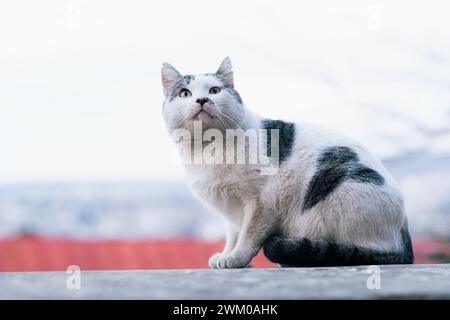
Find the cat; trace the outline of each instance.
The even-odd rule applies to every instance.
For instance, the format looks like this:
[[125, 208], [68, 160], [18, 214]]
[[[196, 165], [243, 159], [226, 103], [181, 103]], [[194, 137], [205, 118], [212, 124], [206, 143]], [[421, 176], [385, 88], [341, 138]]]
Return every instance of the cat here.
[[[178, 147], [185, 162], [187, 180], [195, 195], [210, 207], [223, 215], [226, 229], [226, 243], [222, 252], [214, 254], [208, 261], [211, 268], [245, 268], [262, 248], [267, 258], [282, 267], [307, 267], [394, 264], [412, 264], [414, 258], [402, 196], [398, 186], [379, 160], [356, 141], [340, 133], [311, 124], [262, 118], [245, 107], [240, 95], [234, 88], [234, 75], [230, 59], [226, 57], [216, 72], [197, 75], [182, 75], [171, 64], [163, 63], [161, 74], [164, 95], [163, 116], [169, 133], [174, 137], [173, 133], [182, 131], [185, 139], [173, 138]], [[278, 166], [275, 174], [261, 174], [262, 165], [251, 163], [238, 164], [228, 163], [191, 163], [201, 148], [213, 144], [212, 139], [199, 141], [191, 136], [198, 123], [203, 133], [211, 128], [224, 134], [227, 130], [236, 129], [246, 130], [257, 129], [278, 130], [278, 149], [272, 147], [270, 136], [258, 144], [266, 148], [267, 153], [278, 150]]]

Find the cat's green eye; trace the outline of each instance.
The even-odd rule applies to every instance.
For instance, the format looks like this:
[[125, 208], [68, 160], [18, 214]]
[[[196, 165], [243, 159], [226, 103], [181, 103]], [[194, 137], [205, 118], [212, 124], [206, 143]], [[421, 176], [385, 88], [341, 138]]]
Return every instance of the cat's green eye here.
[[209, 91], [210, 94], [217, 94], [222, 90], [218, 87], [211, 87]]
[[187, 89], [182, 89], [179, 94], [179, 97], [184, 98], [186, 98], [192, 96], [192, 93]]

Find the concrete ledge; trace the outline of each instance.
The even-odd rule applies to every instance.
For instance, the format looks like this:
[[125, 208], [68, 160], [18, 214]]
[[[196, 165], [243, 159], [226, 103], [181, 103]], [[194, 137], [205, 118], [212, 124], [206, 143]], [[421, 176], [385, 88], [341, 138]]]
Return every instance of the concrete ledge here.
[[401, 298], [426, 299], [439, 298], [450, 299], [450, 264], [440, 264], [442, 265], [380, 266], [380, 289], [367, 289], [367, 279], [371, 274], [366, 267], [312, 268], [268, 269], [196, 270], [100, 271], [81, 271], [81, 290], [69, 290], [66, 283], [70, 275], [65, 272], [42, 272], [0, 273], [0, 299], [7, 299], [382, 299]]

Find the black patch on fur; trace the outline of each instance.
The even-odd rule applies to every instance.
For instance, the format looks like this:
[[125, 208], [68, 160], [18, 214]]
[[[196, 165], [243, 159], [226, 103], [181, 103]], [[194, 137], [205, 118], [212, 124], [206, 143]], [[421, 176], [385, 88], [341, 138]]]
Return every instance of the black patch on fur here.
[[317, 170], [310, 182], [305, 197], [303, 207], [303, 211], [310, 209], [320, 202], [325, 200], [343, 181], [350, 180], [362, 183], [370, 183], [381, 186], [384, 182], [384, 178], [376, 171], [361, 164], [357, 154], [351, 148], [343, 146], [336, 146], [325, 149], [319, 157], [318, 162]]
[[262, 129], [267, 129], [267, 156], [272, 157], [271, 142], [271, 129], [279, 129], [279, 160], [280, 164], [288, 158], [291, 153], [295, 138], [295, 123], [286, 122], [279, 120], [262, 120]]
[[339, 244], [324, 240], [312, 240], [304, 238], [300, 239], [285, 239], [278, 236], [273, 236], [266, 240], [264, 244], [264, 252], [267, 258], [274, 263], [278, 263], [285, 267], [320, 267], [341, 266], [364, 265], [395, 264], [412, 264], [414, 259], [411, 245], [411, 241], [407, 227], [404, 227], [401, 232], [403, 238], [404, 246], [403, 250], [399, 252], [381, 252], [365, 248], [360, 248], [355, 246]]
[[320, 156], [318, 161], [320, 165], [335, 164], [342, 164], [353, 161], [358, 161], [358, 156], [351, 148], [343, 146], [336, 146], [334, 147], [330, 147], [324, 150]]
[[404, 246], [404, 251], [405, 259], [406, 259], [412, 263], [413, 263], [414, 259], [414, 255], [412, 246], [412, 242], [408, 228], [407, 224], [406, 226], [405, 224], [401, 230], [401, 233], [402, 239]]
[[349, 175], [348, 177], [352, 180], [363, 183], [372, 183], [378, 185], [382, 185], [384, 182], [384, 178], [376, 171], [370, 168], [361, 165], [360, 167], [356, 167], [349, 171]]

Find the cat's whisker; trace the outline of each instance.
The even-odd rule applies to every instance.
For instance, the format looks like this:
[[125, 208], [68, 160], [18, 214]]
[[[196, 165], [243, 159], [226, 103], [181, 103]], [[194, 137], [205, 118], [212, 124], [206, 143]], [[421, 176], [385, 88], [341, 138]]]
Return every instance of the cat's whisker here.
[[229, 125], [232, 126], [234, 125], [238, 127], [235, 129], [243, 129], [240, 123], [230, 116], [224, 112], [220, 112], [221, 116], [223, 116]]

